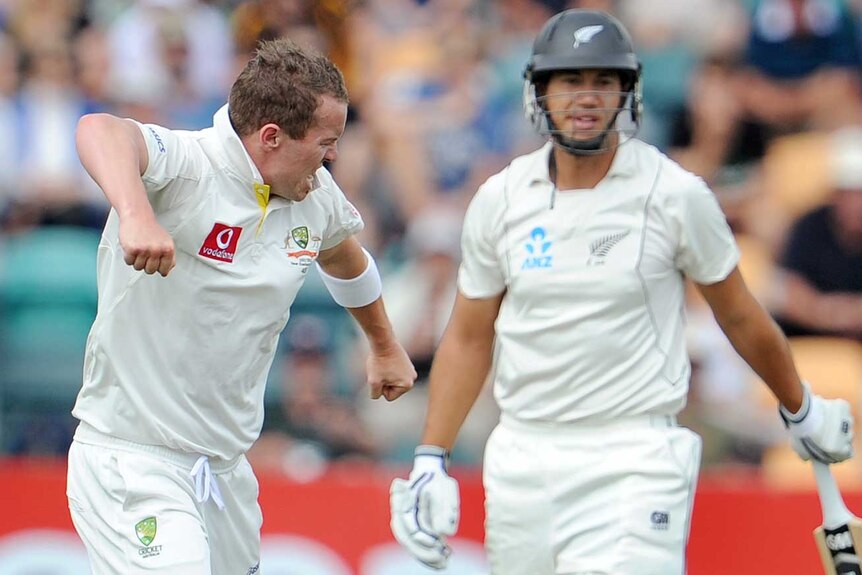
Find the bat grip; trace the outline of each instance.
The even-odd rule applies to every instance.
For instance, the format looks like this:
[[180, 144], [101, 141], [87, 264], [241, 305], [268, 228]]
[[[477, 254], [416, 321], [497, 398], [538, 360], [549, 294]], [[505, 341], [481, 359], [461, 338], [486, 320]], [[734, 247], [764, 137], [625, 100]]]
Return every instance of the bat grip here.
[[852, 515], [846, 506], [834, 478], [828, 465], [816, 461], [812, 461], [819, 496], [823, 515], [823, 526], [828, 529], [833, 529], [845, 524], [852, 519]]

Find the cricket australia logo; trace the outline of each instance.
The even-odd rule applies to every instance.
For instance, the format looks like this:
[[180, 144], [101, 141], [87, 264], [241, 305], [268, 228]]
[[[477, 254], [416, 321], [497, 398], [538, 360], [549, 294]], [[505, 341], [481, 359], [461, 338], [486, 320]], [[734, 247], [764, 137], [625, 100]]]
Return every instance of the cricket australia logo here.
[[603, 265], [610, 250], [629, 234], [631, 230], [624, 231], [604, 236], [594, 241], [590, 245], [590, 256], [587, 265]]
[[144, 558], [160, 555], [162, 545], [151, 546], [151, 543], [155, 540], [157, 532], [157, 521], [156, 517], [148, 517], [138, 522], [135, 526], [135, 533], [138, 539], [144, 546], [138, 550], [140, 556]]
[[591, 26], [586, 26], [579, 29], [574, 32], [574, 39], [573, 48], [576, 49], [583, 44], [589, 43], [597, 34], [603, 30], [604, 26], [602, 25], [589, 25]]
[[546, 230], [541, 227], [535, 227], [530, 234], [530, 238], [525, 245], [526, 256], [521, 267], [522, 270], [538, 268], [552, 268], [553, 256], [550, 252], [552, 247], [553, 242], [547, 238]]
[[307, 226], [300, 226], [292, 229], [286, 237], [284, 243], [283, 247], [292, 265], [301, 267], [301, 273], [305, 274], [312, 263], [317, 258], [322, 241], [320, 237], [311, 234]]
[[305, 225], [300, 227], [294, 228], [291, 232], [291, 236], [298, 246], [302, 248], [306, 248], [308, 244], [309, 238], [309, 234], [308, 229]]
[[149, 517], [142, 520], [135, 525], [135, 532], [141, 543], [145, 546], [149, 546], [150, 544], [155, 538], [157, 531], [157, 521], [156, 517]]

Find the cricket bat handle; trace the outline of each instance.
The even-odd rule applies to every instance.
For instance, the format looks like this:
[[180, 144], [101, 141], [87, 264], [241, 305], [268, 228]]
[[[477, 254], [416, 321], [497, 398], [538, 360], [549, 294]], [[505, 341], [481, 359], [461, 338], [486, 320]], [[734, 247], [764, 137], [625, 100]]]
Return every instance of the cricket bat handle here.
[[823, 516], [823, 526], [828, 529], [834, 529], [848, 523], [853, 517], [845, 504], [829, 466], [820, 462], [812, 460], [813, 467]]

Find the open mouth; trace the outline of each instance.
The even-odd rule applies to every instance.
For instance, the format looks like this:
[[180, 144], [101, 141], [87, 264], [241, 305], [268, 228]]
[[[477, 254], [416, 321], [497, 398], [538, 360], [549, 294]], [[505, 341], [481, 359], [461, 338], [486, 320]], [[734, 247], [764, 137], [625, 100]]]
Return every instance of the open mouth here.
[[575, 130], [580, 131], [590, 131], [599, 129], [600, 117], [598, 114], [592, 114], [580, 113], [573, 116], [573, 125]]

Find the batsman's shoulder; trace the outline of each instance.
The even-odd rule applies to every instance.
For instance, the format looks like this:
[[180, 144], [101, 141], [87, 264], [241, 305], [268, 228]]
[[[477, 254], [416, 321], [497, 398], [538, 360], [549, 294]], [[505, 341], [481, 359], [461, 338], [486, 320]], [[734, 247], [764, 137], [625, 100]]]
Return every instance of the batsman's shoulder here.
[[657, 151], [661, 169], [656, 186], [657, 193], [671, 197], [689, 197], [712, 193], [706, 181], [701, 177], [686, 169], [672, 159]]

